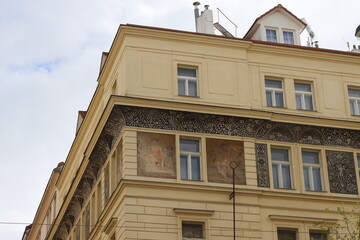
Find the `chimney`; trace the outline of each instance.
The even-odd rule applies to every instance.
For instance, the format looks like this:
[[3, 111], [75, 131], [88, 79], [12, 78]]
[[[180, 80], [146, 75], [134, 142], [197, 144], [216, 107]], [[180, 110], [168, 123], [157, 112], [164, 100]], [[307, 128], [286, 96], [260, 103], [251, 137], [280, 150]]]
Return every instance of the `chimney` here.
[[198, 2], [194, 2], [193, 4], [195, 8], [194, 10], [196, 27], [196, 32], [201, 33], [212, 34], [216, 34], [214, 33], [213, 18], [213, 14], [212, 10], [209, 9], [209, 5], [208, 5], [203, 6], [205, 7], [204, 11], [201, 12], [201, 15], [199, 15], [199, 11], [198, 6], [201, 4]]

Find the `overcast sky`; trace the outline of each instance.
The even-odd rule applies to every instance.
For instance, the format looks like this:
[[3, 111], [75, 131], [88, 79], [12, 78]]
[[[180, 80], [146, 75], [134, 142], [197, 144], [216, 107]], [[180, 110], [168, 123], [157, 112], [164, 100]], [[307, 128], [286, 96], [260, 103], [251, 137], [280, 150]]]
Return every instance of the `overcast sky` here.
[[[1, 163], [0, 172], [0, 222], [31, 223], [53, 168], [60, 162], [65, 160], [74, 138], [77, 115], [77, 110], [86, 110], [96, 87], [101, 52], [108, 51], [119, 25], [128, 23], [191, 31], [195, 31], [192, 0], [103, 0], [99, 1], [89, 0], [10, 0], [0, 0], [0, 159]], [[354, 36], [355, 29], [360, 23], [359, 17], [360, 1], [356, 0], [335, 1], [335, 0], [302, 1], [286, 0], [281, 2], [272, 0], [233, 0], [229, 1], [209, 0], [200, 3], [210, 5], [210, 9], [214, 10], [214, 18], [217, 22], [217, 13], [216, 8], [220, 8], [230, 19], [238, 25], [238, 37], [242, 37], [257, 17], [280, 3], [299, 18], [305, 17], [315, 33], [320, 47], [348, 51], [346, 41], [351, 45], [360, 43]], [[21, 239], [26, 224], [11, 225], [0, 223], [0, 235], [2, 239], [12, 240]], [[225, 18], [220, 17], [220, 23], [224, 23]]]

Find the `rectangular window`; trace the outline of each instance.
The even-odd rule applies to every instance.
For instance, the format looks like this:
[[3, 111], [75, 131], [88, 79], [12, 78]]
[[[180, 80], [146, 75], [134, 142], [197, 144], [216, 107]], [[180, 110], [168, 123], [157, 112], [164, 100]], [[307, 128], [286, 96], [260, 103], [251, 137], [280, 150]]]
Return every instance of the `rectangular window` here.
[[197, 97], [198, 95], [198, 85], [197, 70], [193, 68], [188, 68], [178, 67], [177, 71], [178, 81], [178, 94], [181, 96], [188, 96]]
[[309, 233], [310, 240], [327, 240], [328, 238], [327, 236], [328, 234], [324, 232], [318, 231], [312, 231], [312, 229]]
[[284, 107], [283, 90], [282, 85], [282, 81], [272, 80], [270, 80], [266, 79], [265, 82], [266, 94], [266, 98], [267, 106], [276, 107]]
[[274, 29], [266, 29], [266, 38], [268, 42], [277, 42], [277, 31]]
[[360, 116], [360, 90], [354, 89], [348, 89], [349, 99], [350, 106], [350, 110], [352, 115]]
[[88, 203], [85, 209], [85, 238], [88, 239], [90, 234], [90, 203]]
[[305, 185], [305, 189], [309, 191], [322, 191], [321, 172], [321, 167], [319, 157], [319, 153], [317, 152], [306, 151], [302, 151], [302, 156], [303, 168]]
[[294, 33], [290, 31], [283, 31], [283, 35], [284, 43], [287, 44], [294, 44]]
[[200, 222], [182, 222], [182, 238], [185, 239], [203, 239], [205, 238], [204, 229], [204, 223]]
[[311, 84], [301, 83], [295, 83], [295, 91], [296, 103], [297, 109], [304, 110], [314, 110], [313, 103], [313, 96]]
[[109, 164], [105, 167], [104, 172], [104, 203], [106, 204], [108, 201], [110, 197], [110, 177], [109, 168]]
[[279, 229], [277, 230], [278, 240], [297, 240], [297, 230], [293, 229]]
[[359, 174], [360, 177], [360, 155], [357, 155], [357, 162]]
[[273, 177], [274, 187], [276, 188], [280, 188], [291, 189], [291, 171], [289, 155], [289, 150], [286, 149], [272, 148], [271, 149], [272, 169], [273, 173]]
[[200, 151], [200, 140], [180, 139], [180, 159], [181, 175], [181, 179], [190, 180], [201, 180], [201, 172]]

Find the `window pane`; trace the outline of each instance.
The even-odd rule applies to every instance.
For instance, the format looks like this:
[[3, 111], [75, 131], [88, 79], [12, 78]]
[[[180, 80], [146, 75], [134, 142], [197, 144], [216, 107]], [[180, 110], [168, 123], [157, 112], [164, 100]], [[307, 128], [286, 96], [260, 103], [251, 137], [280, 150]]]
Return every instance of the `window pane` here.
[[297, 109], [302, 109], [302, 102], [301, 98], [302, 94], [296, 94], [296, 105]]
[[356, 106], [355, 102], [357, 101], [351, 99], [350, 102], [350, 106], [351, 114], [354, 115], [356, 114], [355, 110]]
[[196, 157], [192, 156], [191, 159], [191, 166], [192, 180], [200, 180], [200, 157]]
[[316, 232], [310, 232], [310, 239], [313, 240], [327, 240], [328, 238], [327, 239], [327, 235], [326, 233]]
[[305, 109], [308, 110], [313, 110], [312, 95], [307, 95], [303, 96], [305, 97]]
[[278, 149], [272, 148], [271, 151], [271, 156], [272, 160], [280, 161], [289, 162], [288, 150], [284, 149]]
[[267, 41], [272, 42], [277, 42], [276, 30], [270, 29], [266, 29], [266, 33]]
[[265, 86], [268, 88], [275, 88], [282, 89], [282, 83], [281, 81], [271, 80], [265, 80]]
[[360, 90], [350, 89], [347, 91], [349, 92], [349, 96], [351, 97], [360, 98]]
[[282, 168], [283, 185], [283, 188], [286, 188], [290, 189], [291, 187], [291, 183], [290, 170], [290, 166], [288, 165], [283, 165]]
[[267, 106], [273, 106], [272, 100], [271, 91], [266, 91], [266, 98]]
[[310, 189], [311, 191], [310, 186], [310, 182], [309, 171], [309, 167], [303, 167], [304, 177], [305, 185], [305, 189], [309, 191]]
[[272, 166], [273, 176], [274, 187], [277, 188], [279, 188], [279, 182], [278, 178], [279, 180], [278, 171], [278, 166], [277, 164], [273, 164]]
[[187, 163], [187, 156], [185, 155], [181, 155], [180, 157], [181, 173], [181, 179], [188, 179], [188, 172], [187, 168], [188, 170]]
[[296, 237], [297, 233], [296, 230], [279, 230], [278, 228], [277, 232], [278, 236], [278, 240], [294, 240], [298, 239]]
[[358, 164], [359, 169], [360, 167], [360, 155], [358, 155], [357, 158]]
[[312, 152], [302, 151], [302, 157], [303, 163], [318, 164], [319, 164], [319, 157], [317, 152]]
[[185, 238], [202, 238], [204, 237], [203, 230], [203, 224], [199, 223], [182, 223], [182, 237]]
[[317, 168], [313, 167], [313, 174], [314, 186], [314, 190], [317, 191], [322, 191], [321, 182], [321, 177], [320, 168]]
[[284, 107], [283, 97], [283, 93], [281, 92], [275, 92], [275, 98], [276, 104], [274, 104], [278, 107]]
[[293, 32], [289, 32], [285, 31], [283, 32], [284, 42], [284, 43], [289, 44], [294, 44], [294, 41]]
[[193, 96], [196, 97], [197, 95], [197, 82], [195, 81], [188, 81], [188, 86], [189, 96]]
[[178, 79], [178, 94], [181, 95], [185, 95], [185, 80]]
[[296, 91], [311, 92], [311, 86], [310, 84], [296, 83], [295, 84], [295, 89]]
[[180, 142], [180, 151], [193, 152], [199, 152], [199, 141], [197, 140], [193, 140], [181, 139]]
[[192, 77], [196, 77], [196, 69], [180, 68], [178, 68], [178, 76]]

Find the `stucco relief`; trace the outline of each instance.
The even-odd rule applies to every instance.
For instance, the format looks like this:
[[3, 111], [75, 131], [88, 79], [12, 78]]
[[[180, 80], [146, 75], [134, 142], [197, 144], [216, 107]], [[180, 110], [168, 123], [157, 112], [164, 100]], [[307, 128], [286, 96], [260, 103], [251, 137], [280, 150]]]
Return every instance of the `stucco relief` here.
[[330, 192], [334, 193], [353, 194], [357, 194], [357, 188], [356, 173], [354, 164], [353, 153], [349, 152], [336, 151], [326, 150], [326, 155], [328, 172], [330, 187]]
[[239, 163], [239, 167], [235, 171], [235, 183], [245, 185], [246, 183], [245, 171], [244, 150], [244, 146], [243, 142], [239, 141], [233, 141], [227, 140], [206, 138], [206, 143], [207, 169], [208, 177], [208, 181], [212, 182], [223, 183], [232, 183], [232, 178], [233, 176], [232, 169], [230, 166], [230, 162], [234, 161]]
[[265, 144], [255, 144], [256, 164], [257, 174], [257, 178], [258, 186], [261, 187], [270, 187], [269, 173], [268, 162], [267, 149], [267, 145]]
[[137, 144], [138, 166], [138, 175], [143, 176], [153, 177], [170, 178], [176, 178], [176, 167], [175, 144], [175, 135], [138, 132], [137, 137]]

